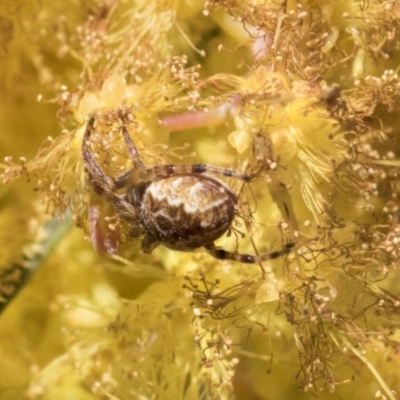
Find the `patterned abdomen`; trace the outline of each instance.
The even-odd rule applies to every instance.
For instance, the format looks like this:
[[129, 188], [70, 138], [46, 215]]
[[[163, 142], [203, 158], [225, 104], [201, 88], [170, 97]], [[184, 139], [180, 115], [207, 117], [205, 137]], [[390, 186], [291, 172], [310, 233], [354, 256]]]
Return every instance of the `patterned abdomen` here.
[[165, 178], [152, 182], [148, 187], [144, 194], [141, 206], [141, 220], [146, 229], [148, 235], [171, 249], [182, 251], [192, 250], [212, 243], [228, 230], [235, 216], [237, 200], [236, 196], [225, 184], [218, 180], [205, 175], [182, 175]]

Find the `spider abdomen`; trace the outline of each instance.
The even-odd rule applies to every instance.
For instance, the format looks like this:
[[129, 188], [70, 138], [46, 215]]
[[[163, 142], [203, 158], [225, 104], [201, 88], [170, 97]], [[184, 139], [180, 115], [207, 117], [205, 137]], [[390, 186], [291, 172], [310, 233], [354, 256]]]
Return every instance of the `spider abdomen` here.
[[211, 244], [229, 229], [236, 213], [237, 197], [223, 182], [205, 175], [179, 175], [160, 179], [151, 183], [145, 192], [141, 206], [141, 219], [147, 234], [156, 241], [174, 250], [187, 251]]

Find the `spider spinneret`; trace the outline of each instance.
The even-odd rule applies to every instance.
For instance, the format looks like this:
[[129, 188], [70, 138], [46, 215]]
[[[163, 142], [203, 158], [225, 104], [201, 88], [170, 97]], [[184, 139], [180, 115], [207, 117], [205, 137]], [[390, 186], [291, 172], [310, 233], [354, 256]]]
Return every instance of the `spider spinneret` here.
[[263, 255], [247, 255], [216, 248], [213, 242], [229, 230], [236, 214], [238, 206], [238, 199], [235, 193], [224, 183], [212, 175], [231, 177], [247, 182], [251, 180], [250, 176], [231, 170], [203, 164], [175, 165], [161, 165], [147, 168], [142, 162], [125, 126], [121, 129], [129, 154], [135, 167], [113, 180], [107, 175], [94, 159], [90, 146], [90, 139], [94, 126], [95, 118], [90, 118], [84, 136], [82, 148], [82, 155], [89, 178], [98, 193], [106, 198], [113, 206], [118, 217], [128, 222], [131, 228], [129, 234], [131, 238], [143, 236], [141, 247], [144, 253], [149, 253], [160, 244], [177, 251], [190, 251], [203, 247], [213, 256], [218, 259], [228, 259], [246, 263], [258, 263], [287, 254], [293, 245], [289, 243], [281, 250]]

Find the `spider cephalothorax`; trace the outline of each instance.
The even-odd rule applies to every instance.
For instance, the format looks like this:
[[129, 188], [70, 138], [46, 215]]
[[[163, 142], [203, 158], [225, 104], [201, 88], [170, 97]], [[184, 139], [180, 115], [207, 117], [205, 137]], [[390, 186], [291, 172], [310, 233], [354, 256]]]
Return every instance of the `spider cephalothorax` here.
[[166, 165], [147, 167], [143, 164], [125, 126], [121, 130], [134, 165], [133, 169], [128, 171], [114, 180], [107, 176], [95, 160], [90, 149], [90, 137], [96, 119], [90, 118], [84, 135], [82, 154], [90, 180], [98, 192], [102, 195], [113, 205], [117, 215], [131, 225], [130, 237], [143, 236], [142, 248], [145, 253], [150, 253], [152, 249], [161, 244], [173, 250], [190, 251], [203, 247], [217, 259], [229, 259], [247, 263], [256, 263], [278, 257], [289, 252], [293, 244], [288, 244], [282, 250], [259, 256], [245, 255], [216, 248], [213, 242], [230, 229], [237, 210], [238, 199], [235, 193], [224, 183], [212, 175], [232, 177], [249, 183], [251, 177], [232, 170], [201, 164], [177, 165]]

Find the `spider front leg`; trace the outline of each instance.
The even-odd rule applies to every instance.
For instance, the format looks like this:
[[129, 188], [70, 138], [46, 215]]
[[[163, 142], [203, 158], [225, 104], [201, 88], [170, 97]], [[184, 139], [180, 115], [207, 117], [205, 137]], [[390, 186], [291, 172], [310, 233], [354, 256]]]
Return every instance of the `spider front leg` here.
[[[138, 152], [132, 141], [128, 131], [124, 125], [122, 131], [128, 150], [134, 164], [136, 170], [142, 171], [143, 176], [146, 180], [151, 181], [158, 178], [163, 178], [178, 175], [191, 175], [210, 174], [219, 175], [225, 177], [232, 177], [247, 182], [251, 182], [252, 176], [240, 173], [234, 170], [222, 168], [205, 164], [169, 164], [147, 168], [143, 165]], [[129, 184], [133, 177], [132, 171], [128, 171], [119, 178], [116, 184], [119, 188]]]
[[130, 170], [118, 177], [114, 183], [117, 189], [119, 189], [133, 184], [137, 181], [144, 180], [150, 182], [162, 178], [166, 178], [181, 175], [217, 175], [225, 177], [232, 177], [240, 180], [248, 184], [254, 177], [230, 169], [226, 169], [206, 164], [166, 164], [137, 170], [135, 169]]
[[134, 146], [128, 131], [127, 130], [125, 126], [122, 127], [122, 132], [130, 155], [134, 164], [135, 169], [140, 169], [144, 170], [145, 168], [141, 160], [138, 152], [135, 146]]
[[82, 147], [82, 157], [84, 161], [85, 165], [85, 170], [88, 174], [92, 183], [95, 187], [96, 191], [100, 192], [104, 192], [106, 196], [111, 198], [114, 197], [113, 192], [115, 188], [114, 182], [107, 176], [94, 159], [90, 146], [90, 139], [94, 124], [95, 120], [94, 118], [91, 118], [88, 123], [84, 135]]
[[235, 170], [222, 168], [206, 164], [179, 164], [177, 165], [167, 165], [155, 166], [146, 170], [146, 174], [150, 177], [155, 178], [167, 177], [177, 175], [200, 175], [204, 174], [209, 175], [217, 175], [229, 178], [231, 177], [237, 179], [241, 180], [247, 183], [251, 181], [253, 177], [249, 175], [243, 174]]
[[85, 163], [85, 169], [88, 174], [91, 181], [99, 195], [107, 198], [114, 206], [117, 213], [124, 219], [130, 219], [136, 217], [136, 210], [134, 206], [125, 200], [125, 196], [116, 194], [115, 191], [120, 188], [115, 183], [102, 169], [97, 163], [94, 158], [90, 146], [90, 139], [94, 124], [95, 119], [91, 118], [88, 123], [84, 136], [82, 148], [82, 157]]
[[[85, 165], [85, 169], [96, 192], [101, 197], [105, 197], [112, 206], [119, 218], [126, 220], [133, 224], [137, 222], [138, 216], [137, 208], [126, 200], [125, 195], [119, 195], [114, 192], [119, 188], [112, 179], [108, 176], [105, 173], [95, 160], [90, 145], [90, 138], [94, 126], [95, 118], [90, 118], [84, 135], [82, 147], [82, 155]], [[101, 253], [114, 254], [118, 252], [118, 233], [110, 231], [109, 224], [105, 219], [104, 213], [100, 212], [100, 207], [92, 202], [89, 206], [88, 212], [89, 214], [89, 224], [90, 238], [95, 248]]]

